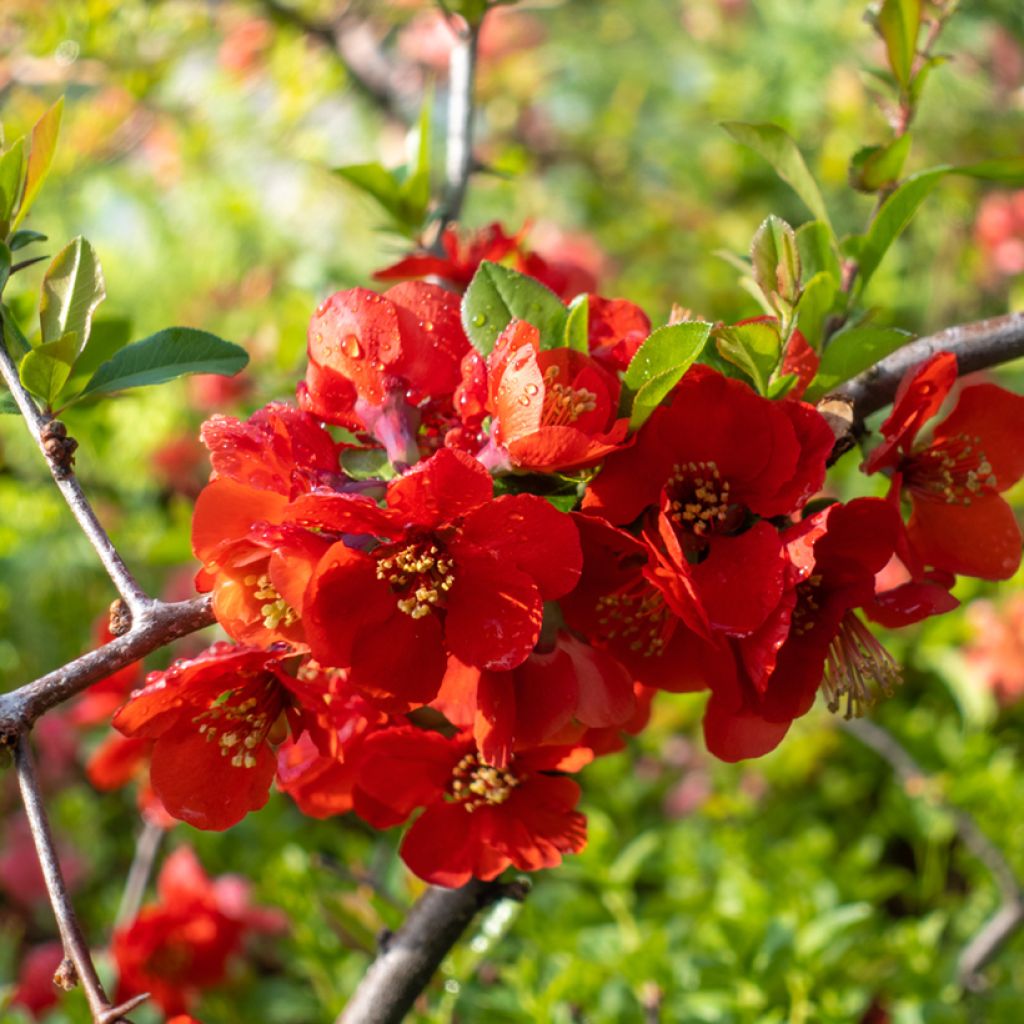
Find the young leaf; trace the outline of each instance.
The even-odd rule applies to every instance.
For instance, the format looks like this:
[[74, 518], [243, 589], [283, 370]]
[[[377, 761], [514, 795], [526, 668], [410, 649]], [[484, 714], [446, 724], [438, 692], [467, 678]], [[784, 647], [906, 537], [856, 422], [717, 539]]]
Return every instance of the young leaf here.
[[790, 307], [797, 301], [800, 291], [800, 264], [795, 235], [792, 228], [783, 220], [771, 214], [760, 226], [753, 239], [751, 249], [751, 257], [754, 279], [772, 306], [776, 307], [779, 298]]
[[795, 142], [782, 128], [772, 124], [751, 124], [740, 122], [725, 122], [722, 126], [733, 138], [757, 152], [771, 164], [781, 178], [796, 192], [818, 221], [822, 222], [834, 238], [834, 233], [824, 201], [818, 188]]
[[627, 406], [631, 397], [630, 429], [635, 431], [648, 419], [655, 409], [703, 352], [712, 327], [706, 322], [688, 321], [658, 328], [647, 338], [634, 355], [624, 375], [623, 399]]
[[58, 137], [63, 109], [63, 97], [60, 97], [56, 102], [40, 119], [33, 128], [24, 190], [20, 207], [12, 225], [15, 229], [21, 223], [35, 199], [50, 169]]
[[584, 354], [589, 352], [589, 297], [584, 293], [573, 299], [569, 306], [569, 312], [565, 323], [564, 340], [564, 346]]
[[876, 27], [886, 46], [890, 67], [899, 84], [905, 89], [909, 83], [916, 50], [916, 45], [921, 13], [920, 8], [921, 0], [884, 0], [878, 13]]
[[563, 345], [568, 311], [555, 294], [537, 280], [495, 263], [484, 260], [469, 285], [462, 301], [462, 321], [470, 341], [485, 356], [491, 352], [498, 337], [512, 319], [525, 320], [540, 330], [541, 348], [557, 348]]
[[81, 397], [162, 383], [190, 373], [212, 373], [228, 376], [236, 374], [248, 364], [248, 355], [242, 348], [206, 332], [190, 328], [176, 327], [162, 330], [117, 352], [112, 358], [102, 364], [82, 392]]
[[99, 367], [127, 345], [131, 339], [131, 321], [126, 318], [96, 319], [92, 325], [88, 344], [75, 361], [70, 375], [57, 400], [57, 407], [63, 407], [82, 390]]
[[985, 180], [990, 180], [1017, 187], [1024, 186], [1024, 156], [993, 159], [953, 168], [951, 172]]
[[10, 242], [10, 247], [12, 251], [16, 251], [28, 245], [33, 243], [47, 240], [47, 236], [37, 231], [26, 229], [21, 229], [11, 235]]
[[773, 322], [757, 322], [723, 327], [715, 332], [717, 349], [722, 358], [740, 368], [750, 379], [759, 393], [763, 395], [768, 394], [770, 377], [778, 365], [782, 354], [782, 341], [778, 325]]
[[74, 332], [81, 348], [87, 344], [93, 312], [105, 296], [105, 285], [98, 260], [90, 242], [79, 236], [54, 257], [43, 279], [40, 318], [42, 341], [47, 344]]
[[11, 251], [5, 242], [0, 241], [0, 293], [2, 293], [10, 274], [12, 262]]
[[899, 137], [887, 146], [875, 146], [862, 148], [852, 158], [849, 175], [850, 185], [856, 190], [871, 193], [889, 186], [898, 180], [910, 147], [911, 137], [909, 133]]
[[0, 158], [0, 236], [6, 236], [22, 190], [24, 171], [24, 139], [18, 139]]
[[913, 334], [893, 327], [858, 327], [841, 331], [833, 336], [823, 354], [818, 372], [804, 396], [806, 401], [815, 402], [842, 383], [868, 368], [912, 339]]
[[827, 273], [838, 286], [841, 280], [841, 270], [828, 227], [820, 221], [810, 221], [795, 230], [798, 250], [805, 280], [809, 280], [820, 273]]
[[836, 281], [826, 272], [819, 272], [807, 282], [795, 310], [796, 325], [813, 349], [820, 350], [824, 323], [831, 311], [837, 292]]
[[0, 314], [3, 320], [3, 340], [12, 359], [19, 361], [25, 354], [31, 350], [31, 344], [22, 332], [15, 316], [11, 309], [6, 305], [0, 305]]
[[19, 366], [19, 375], [24, 388], [51, 408], [68, 378], [79, 346], [78, 335], [72, 331], [58, 339], [39, 345], [24, 356]]
[[342, 453], [341, 460], [342, 467], [347, 475], [354, 480], [367, 480], [371, 479], [390, 480], [396, 476], [396, 471], [389, 461], [387, 453], [382, 449], [364, 449], [352, 448], [346, 450]]
[[379, 163], [370, 163], [350, 165], [334, 168], [333, 173], [349, 182], [376, 200], [381, 207], [397, 221], [401, 221], [401, 187], [396, 177]]

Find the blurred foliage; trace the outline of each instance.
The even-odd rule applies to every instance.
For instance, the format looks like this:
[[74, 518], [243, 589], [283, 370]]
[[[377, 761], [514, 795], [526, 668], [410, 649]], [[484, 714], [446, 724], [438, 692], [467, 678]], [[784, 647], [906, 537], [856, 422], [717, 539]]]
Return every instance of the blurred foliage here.
[[[128, 319], [137, 338], [175, 322], [213, 331], [248, 348], [247, 391], [212, 397], [192, 382], [171, 385], [69, 411], [82, 480], [127, 559], [153, 591], [188, 593], [190, 504], [206, 470], [193, 438], [208, 411], [242, 412], [290, 392], [302, 365], [307, 317], [328, 292], [360, 282], [404, 251], [402, 239], [382, 231], [379, 209], [330, 170], [344, 165], [414, 161], [420, 100], [432, 82], [435, 166], [444, 140], [443, 39], [426, 3], [296, 0], [291, 6], [236, 0], [7, 0], [0, 28], [0, 93], [8, 138], [24, 133], [61, 92], [67, 96], [63, 137], [50, 178], [28, 221], [51, 255], [78, 233], [89, 237], [102, 261], [109, 295], [101, 316]], [[416, 1020], [602, 1022], [660, 1019], [721, 1024], [858, 1021], [883, 1006], [897, 1024], [1019, 1021], [1024, 992], [1024, 938], [1016, 937], [986, 972], [987, 990], [967, 997], [955, 985], [956, 954], [998, 904], [993, 881], [957, 838], [950, 815], [926, 795], [904, 793], [880, 760], [821, 712], [801, 721], [780, 751], [752, 765], [712, 764], [693, 740], [701, 699], [663, 696], [646, 734], [584, 774], [591, 838], [586, 853], [536, 881], [525, 904], [494, 907], [451, 958], [417, 1011]], [[794, 0], [538, 0], [502, 14], [482, 53], [479, 154], [485, 166], [471, 187], [465, 223], [531, 221], [534, 244], [588, 261], [601, 272], [602, 292], [636, 299], [661, 323], [674, 301], [707, 317], [733, 320], [758, 312], [718, 250], [742, 253], [769, 212], [799, 225], [805, 212], [767, 164], [718, 128], [718, 121], [776, 121], [800, 143], [841, 232], [861, 230], [875, 201], [846, 185], [853, 153], [890, 138], [867, 71], [885, 58], [864, 20], [863, 0], [810, 4]], [[382, 927], [396, 928], [417, 887], [394, 857], [397, 835], [375, 836], [354, 821], [311, 822], [277, 796], [266, 809], [223, 836], [178, 827], [169, 842], [192, 842], [209, 873], [237, 872], [253, 880], [256, 901], [282, 907], [294, 923], [287, 938], [263, 941], [229, 986], [208, 994], [195, 1012], [207, 1024], [330, 1021], [360, 978]], [[1024, 707], [1000, 708], [961, 650], [971, 635], [963, 615], [952, 615], [891, 640], [908, 667], [906, 686], [878, 714], [935, 777], [944, 799], [966, 808], [1024, 875], [1024, 767], [1020, 763]], [[112, 592], [15, 417], [0, 417], [0, 686], [13, 687], [81, 653]], [[905, 170], [1017, 155], [1024, 122], [1024, 15], [1016, 0], [966, 3], [941, 40], [953, 60], [931, 75]], [[866, 299], [882, 308], [879, 320], [918, 332], [1003, 311], [1024, 292], [973, 240], [976, 209], [991, 183], [948, 178], [872, 280]], [[76, 898], [94, 943], [106, 941], [139, 826], [130, 794], [95, 795], [74, 770], [50, 782], [55, 827], [85, 862]], [[47, 907], [0, 903], [0, 984], [13, 980], [22, 949], [55, 934]], [[42, 268], [20, 272], [6, 292], [26, 324], [38, 296]], [[850, 455], [838, 474], [845, 494], [873, 490]], [[71, 995], [51, 1024], [89, 1020], [80, 998]], [[321, 31], [337, 18], [352, 47], [343, 58]], [[395, 63], [383, 90], [363, 66], [372, 57]], [[0, 802], [9, 826], [17, 801], [5, 783]], [[965, 603], [992, 589], [968, 581], [959, 590]]]

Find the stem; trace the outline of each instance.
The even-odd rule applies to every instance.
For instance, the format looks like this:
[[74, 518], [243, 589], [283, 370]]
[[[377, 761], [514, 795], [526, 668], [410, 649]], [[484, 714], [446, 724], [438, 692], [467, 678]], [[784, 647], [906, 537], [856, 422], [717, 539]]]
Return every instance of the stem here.
[[400, 930], [384, 941], [380, 952], [362, 979], [353, 996], [334, 1024], [397, 1024], [402, 1021], [443, 960], [479, 911], [502, 898], [523, 899], [526, 889], [516, 884], [506, 885], [496, 882], [483, 882], [475, 879], [456, 890], [430, 886], [413, 906]]
[[165, 833], [165, 829], [150, 821], [146, 821], [137, 841], [135, 852], [128, 874], [114, 924], [115, 929], [130, 924], [138, 915], [159, 849]]
[[46, 459], [55, 483], [96, 553], [133, 617], [143, 614], [152, 602], [131, 573], [96, 516], [77, 478], [66, 463], [54, 458], [48, 450], [45, 438], [48, 425], [54, 421], [42, 413], [21, 383], [18, 371], [3, 342], [0, 339], [0, 374], [19, 409], [29, 432]]
[[[1024, 922], [1024, 894], [1013, 869], [1001, 851], [982, 831], [969, 813], [941, 802], [941, 807], [952, 816], [957, 834], [967, 849], [990, 873], [1000, 894], [1001, 902], [996, 912], [960, 952], [957, 973], [959, 984], [964, 988], [976, 990], [984, 986], [979, 973]], [[918, 794], [927, 789], [928, 776], [896, 738], [878, 724], [865, 719], [855, 719], [841, 723], [842, 727], [888, 762], [909, 794]]]
[[[66, 958], [74, 965], [74, 975], [82, 986], [95, 1024], [113, 1024], [125, 1020], [123, 1016], [149, 996], [138, 997], [118, 1006], [111, 1006], [92, 961], [89, 949], [74, 911], [60, 867], [48, 820], [41, 800], [34, 762], [27, 737], [20, 736], [15, 747], [15, 763], [19, 787], [48, 894], [58, 926]], [[65, 968], [61, 973], [66, 977], [68, 973]]]

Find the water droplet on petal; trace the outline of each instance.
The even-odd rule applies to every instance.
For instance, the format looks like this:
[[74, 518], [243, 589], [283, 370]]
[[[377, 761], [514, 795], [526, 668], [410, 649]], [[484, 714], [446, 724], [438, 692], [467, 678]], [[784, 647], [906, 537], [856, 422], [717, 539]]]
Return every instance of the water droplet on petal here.
[[539, 389], [537, 385], [532, 383], [530, 383], [525, 386], [525, 390], [528, 395], [533, 396], [537, 395]]
[[527, 395], [523, 395], [517, 400], [520, 405], [525, 407], [530, 405], [530, 399]]
[[425, 332], [430, 333], [434, 331], [435, 327], [434, 323], [429, 320], [422, 322], [422, 327]]
[[321, 332], [318, 331], [314, 333], [313, 338], [315, 344], [321, 344], [323, 340], [323, 336]]
[[360, 359], [363, 353], [361, 345], [358, 336], [354, 334], [349, 334], [343, 340], [341, 344], [341, 350], [343, 354], [353, 359]]
[[323, 317], [330, 305], [330, 299], [324, 301], [316, 308], [315, 315], [318, 317]]

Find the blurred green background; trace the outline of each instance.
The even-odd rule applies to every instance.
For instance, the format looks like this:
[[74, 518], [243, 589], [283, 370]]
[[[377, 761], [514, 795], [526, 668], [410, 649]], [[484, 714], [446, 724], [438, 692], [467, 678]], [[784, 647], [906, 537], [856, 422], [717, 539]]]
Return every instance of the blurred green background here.
[[[1019, 1022], [1024, 1004], [1024, 938], [1015, 937], [986, 971], [983, 991], [965, 995], [956, 984], [956, 956], [1000, 901], [989, 873], [964, 846], [943, 803], [963, 807], [1024, 874], [1024, 707], [1024, 641], [1018, 579], [996, 588], [967, 581], [957, 590], [967, 609], [888, 640], [907, 667], [905, 687], [876, 714], [935, 777], [933, 786], [907, 794], [885, 764], [821, 711], [800, 722], [779, 752], [751, 765], [713, 764], [699, 742], [700, 698], [661, 696], [649, 730], [583, 774], [591, 841], [585, 854], [540, 878], [525, 905], [500, 904], [450, 958], [417, 1013], [420, 1021], [566, 1022]], [[22, 134], [61, 93], [68, 103], [56, 165], [28, 225], [49, 235], [48, 253], [84, 233], [101, 257], [109, 294], [101, 316], [128, 320], [137, 338], [171, 323], [202, 327], [245, 345], [253, 357], [242, 394], [221, 397], [187, 381], [69, 412], [81, 478], [130, 564], [154, 592], [188, 595], [190, 505], [206, 474], [197, 425], [213, 410], [241, 413], [291, 393], [302, 370], [306, 321], [321, 298], [369, 277], [406, 250], [402, 240], [381, 230], [381, 212], [329, 168], [362, 161], [403, 162], [424, 95], [432, 95], [436, 164], [443, 155], [446, 31], [428, 2], [5, 0], [0, 11], [0, 95], [7, 138]], [[531, 222], [530, 239], [541, 252], [573, 256], [599, 274], [602, 294], [629, 296], [662, 323], [672, 303], [730, 321], [758, 312], [719, 251], [745, 252], [756, 226], [771, 211], [799, 224], [806, 213], [769, 167], [716, 126], [722, 120], [777, 121], [799, 140], [842, 232], [861, 229], [875, 201], [847, 187], [847, 165], [856, 149], [888, 138], [871, 71], [883, 61], [860, 0], [630, 0], [536, 0], [495, 14], [483, 44], [477, 153], [484, 167], [472, 184], [465, 224]], [[166, 844], [193, 843], [209, 873], [236, 872], [253, 879], [257, 901], [283, 908], [294, 921], [290, 936], [266, 942], [193, 1011], [206, 1023], [310, 1024], [333, 1019], [364, 970], [380, 927], [395, 927], [418, 888], [394, 856], [398, 835], [374, 836], [356, 821], [310, 822], [281, 796], [224, 836], [177, 827]], [[0, 420], [0, 686], [12, 688], [81, 653], [112, 594], [15, 417]], [[979, 181], [949, 179], [888, 258], [865, 296], [885, 320], [919, 332], [1008, 310], [1024, 296], [1024, 202]], [[954, 58], [931, 76], [907, 169], [1018, 154], [1024, 133], [1024, 10], [1016, 0], [964, 3], [938, 48]], [[76, 769], [101, 736], [53, 728], [42, 757], [67, 762], [50, 780], [55, 826], [81, 860], [77, 899], [94, 944], [105, 942], [140, 825], [131, 793], [97, 796]], [[0, 876], [0, 994], [29, 945], [55, 935], [46, 905], [18, 906]], [[28, 321], [43, 272], [38, 266], [18, 275], [6, 293]], [[16, 796], [0, 787], [0, 840], [11, 848]], [[88, 1021], [83, 1001], [72, 994], [50, 1022]], [[839, 468], [840, 486], [865, 491], [852, 455]], [[1024, 374], [1011, 368], [1003, 378], [1019, 390]], [[161, 1019], [147, 1008], [134, 1014], [141, 1024]]]

